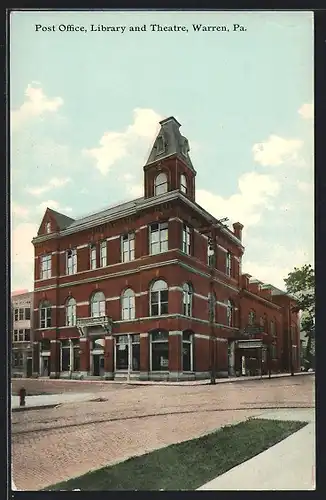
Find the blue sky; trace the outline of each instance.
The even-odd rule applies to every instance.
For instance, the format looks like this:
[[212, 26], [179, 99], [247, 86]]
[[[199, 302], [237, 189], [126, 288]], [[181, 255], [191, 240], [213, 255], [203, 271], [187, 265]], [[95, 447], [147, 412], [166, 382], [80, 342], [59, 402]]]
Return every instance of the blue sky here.
[[[243, 270], [264, 281], [283, 287], [283, 278], [296, 266], [313, 262], [314, 215], [313, 210], [313, 14], [308, 12], [39, 12], [15, 12], [11, 14], [11, 97], [12, 289], [33, 287], [33, 248], [30, 241], [36, 233], [47, 205], [74, 218], [142, 194], [143, 168], [162, 118], [173, 115], [183, 124], [181, 131], [189, 140], [191, 157], [197, 172], [197, 202], [217, 217], [229, 217], [231, 223], [239, 219], [244, 225], [244, 243], [246, 247]], [[151, 23], [186, 26], [186, 32], [151, 32]], [[192, 24], [228, 27], [229, 31], [194, 32]], [[109, 27], [126, 26], [125, 32], [91, 32], [91, 24]], [[59, 32], [59, 25], [85, 26], [85, 32]], [[46, 27], [54, 26], [54, 31], [35, 31], [36, 24]], [[146, 26], [146, 31], [130, 32], [129, 26]], [[243, 25], [247, 31], [233, 31], [233, 24]]]

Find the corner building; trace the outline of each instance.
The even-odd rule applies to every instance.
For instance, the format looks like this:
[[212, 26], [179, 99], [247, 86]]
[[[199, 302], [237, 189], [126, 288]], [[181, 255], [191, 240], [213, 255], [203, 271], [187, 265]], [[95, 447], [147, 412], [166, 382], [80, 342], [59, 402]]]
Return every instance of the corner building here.
[[197, 204], [195, 200], [196, 172], [190, 159], [188, 140], [180, 134], [180, 124], [171, 116], [160, 123], [161, 127], [144, 168], [144, 197], [112, 207], [84, 218], [75, 220], [50, 209], [46, 210], [37, 235], [33, 240], [35, 256], [33, 371], [34, 376], [118, 379], [129, 377], [142, 380], [186, 380], [208, 378], [213, 367], [217, 376], [251, 373], [258, 369], [266, 372], [268, 366], [277, 371], [287, 370], [294, 359], [295, 346], [299, 346], [297, 317], [290, 317], [291, 298], [272, 287], [253, 282], [249, 276], [241, 274], [241, 261], [244, 251], [241, 239], [242, 225], [235, 222], [232, 231]]

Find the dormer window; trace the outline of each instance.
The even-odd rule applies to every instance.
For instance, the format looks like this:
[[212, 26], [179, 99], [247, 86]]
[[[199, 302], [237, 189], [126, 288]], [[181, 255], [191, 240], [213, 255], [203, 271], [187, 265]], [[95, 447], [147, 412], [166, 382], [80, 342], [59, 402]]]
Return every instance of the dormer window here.
[[156, 154], [160, 154], [164, 152], [164, 141], [162, 136], [160, 136], [157, 138], [157, 142], [156, 144], [157, 148], [156, 150]]
[[187, 179], [185, 175], [183, 174], [181, 174], [180, 181], [180, 189], [182, 193], [187, 194]]
[[165, 173], [161, 173], [157, 175], [154, 182], [154, 195], [156, 196], [167, 192], [168, 190], [168, 183], [167, 176]]
[[47, 234], [51, 233], [51, 222], [46, 222], [45, 227], [46, 232]]

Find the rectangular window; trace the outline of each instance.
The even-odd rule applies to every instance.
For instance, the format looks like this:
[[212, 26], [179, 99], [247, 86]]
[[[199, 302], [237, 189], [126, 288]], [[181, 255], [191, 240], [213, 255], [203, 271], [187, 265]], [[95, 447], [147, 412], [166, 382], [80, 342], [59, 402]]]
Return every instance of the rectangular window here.
[[52, 256], [53, 255], [49, 254], [47, 255], [42, 255], [40, 260], [41, 264], [41, 271], [40, 276], [41, 274], [41, 279], [46, 279], [51, 278], [52, 257]]
[[18, 331], [19, 337], [19, 341], [22, 342], [25, 340], [25, 333], [23, 329], [22, 329]]
[[28, 341], [29, 343], [30, 339], [30, 329], [25, 329], [25, 341]]
[[107, 243], [106, 241], [102, 241], [100, 245], [100, 267], [106, 267], [107, 265]]
[[24, 320], [24, 309], [19, 309], [19, 320]]
[[46, 306], [40, 308], [40, 328], [50, 328], [51, 326], [51, 307]]
[[182, 251], [187, 254], [190, 255], [191, 253], [191, 230], [188, 226], [184, 224], [183, 226], [182, 235]]
[[18, 321], [19, 315], [19, 309], [15, 308], [14, 311], [14, 321]]
[[122, 262], [126, 262], [133, 261], [135, 258], [135, 234], [133, 233], [129, 233], [127, 234], [122, 236], [121, 251]]
[[93, 244], [90, 248], [90, 269], [92, 270], [97, 268], [97, 257], [96, 246], [94, 245]]
[[19, 340], [18, 330], [16, 328], [14, 331], [14, 334], [13, 338], [14, 342], [20, 341]]
[[66, 274], [69, 275], [76, 274], [77, 272], [77, 250], [75, 249], [71, 250], [69, 250], [67, 251], [66, 260]]
[[150, 254], [153, 255], [168, 251], [168, 222], [162, 223], [155, 223], [150, 226]]
[[25, 308], [25, 320], [30, 320], [31, 316], [31, 312], [30, 308]]
[[231, 276], [232, 272], [232, 256], [230, 252], [227, 252], [226, 255], [226, 274], [229, 276]]

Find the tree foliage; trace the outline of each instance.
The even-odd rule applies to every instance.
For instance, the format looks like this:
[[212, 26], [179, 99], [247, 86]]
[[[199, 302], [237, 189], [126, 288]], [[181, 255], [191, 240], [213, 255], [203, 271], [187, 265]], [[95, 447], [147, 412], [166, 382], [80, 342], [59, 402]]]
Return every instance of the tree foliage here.
[[315, 317], [315, 275], [314, 270], [310, 264], [309, 265], [305, 265], [300, 268], [295, 268], [288, 276], [285, 280], [286, 289], [288, 293], [292, 294], [296, 300], [296, 310], [305, 312], [303, 320], [305, 324], [305, 331], [310, 330], [314, 327]]
[[284, 281], [285, 283], [287, 292], [294, 296], [296, 303], [294, 310], [298, 311], [302, 311], [301, 324], [301, 330], [306, 333], [308, 340], [306, 348], [306, 358], [309, 364], [312, 364], [313, 349], [315, 333], [315, 277], [314, 270], [311, 265], [305, 265], [300, 268], [295, 268]]

